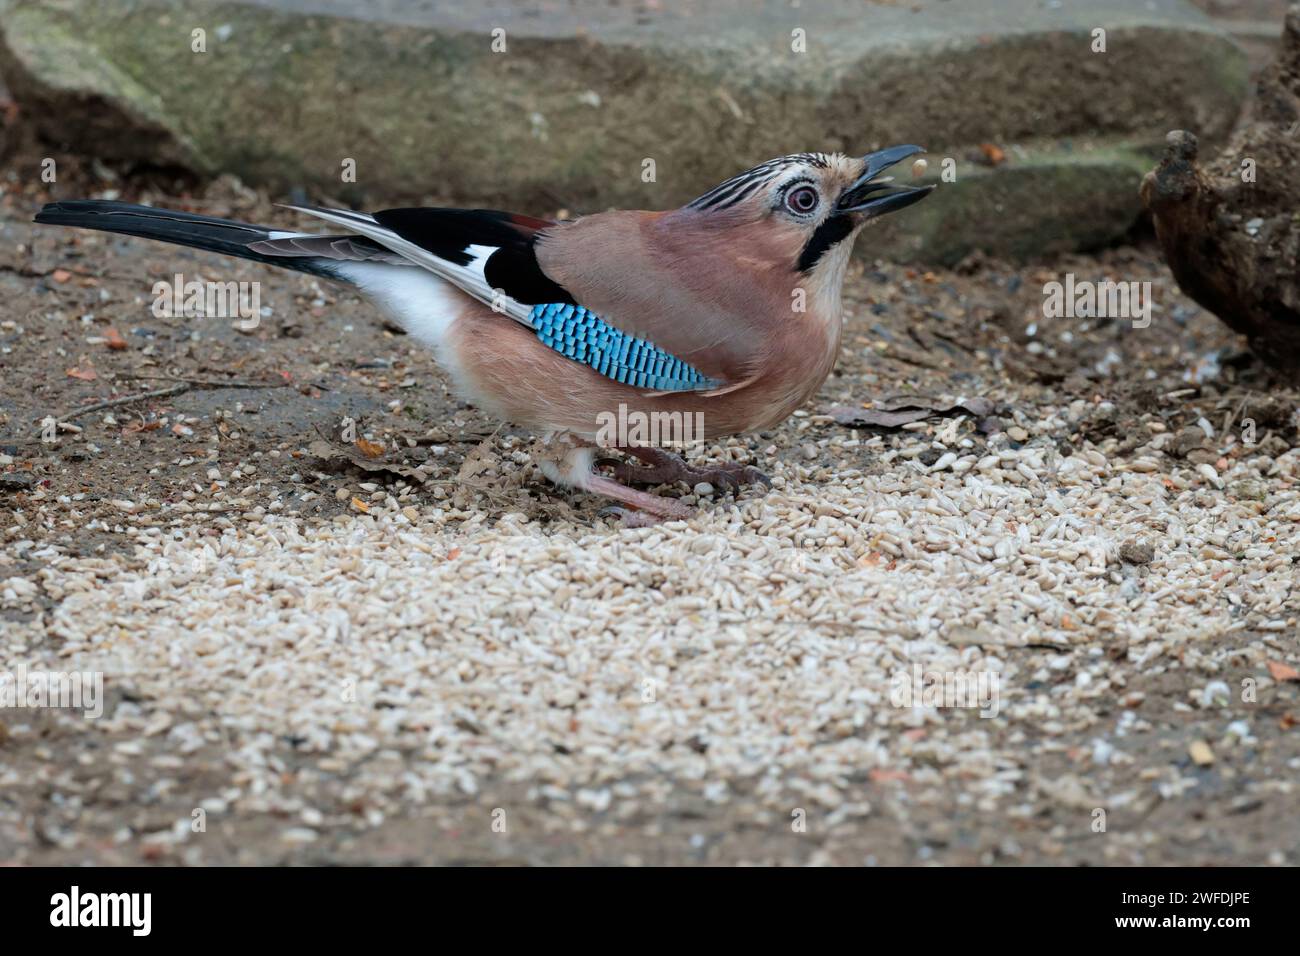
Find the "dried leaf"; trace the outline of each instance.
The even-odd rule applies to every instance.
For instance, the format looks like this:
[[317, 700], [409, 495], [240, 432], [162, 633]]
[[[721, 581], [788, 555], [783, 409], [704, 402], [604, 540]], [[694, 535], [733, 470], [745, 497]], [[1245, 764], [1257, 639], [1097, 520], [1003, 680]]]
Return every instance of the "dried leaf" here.
[[485, 452], [482, 445], [470, 451], [466, 456], [458, 473], [458, 480], [463, 481], [471, 480], [490, 469], [494, 463], [493, 456]]
[[114, 327], [109, 326], [105, 331], [106, 346], [111, 350], [124, 350], [128, 348], [128, 343]]
[[853, 409], [846, 406], [836, 406], [829, 409], [829, 414], [837, 423], [851, 427], [869, 427], [896, 428], [928, 417], [932, 413], [925, 409], [914, 409], [902, 411], [883, 411], [875, 409]]
[[373, 459], [380, 457], [384, 452], [384, 445], [367, 440], [363, 438], [358, 438], [355, 443], [356, 447], [368, 458]]
[[308, 453], [327, 462], [343, 461], [369, 472], [385, 472], [411, 479], [422, 484], [427, 480], [427, 476], [417, 468], [407, 464], [378, 459], [368, 458], [353, 446], [339, 446], [323, 439], [318, 439], [311, 442], [307, 449]]
[[989, 166], [997, 166], [1006, 161], [1006, 155], [1004, 150], [995, 144], [991, 143], [982, 143], [979, 148]]
[[930, 396], [906, 395], [879, 399], [871, 403], [873, 407], [885, 410], [900, 410], [912, 408], [928, 408], [937, 413], [945, 414], [963, 410], [971, 415], [987, 415], [995, 409], [995, 403], [985, 398], [967, 398], [947, 399]]
[[84, 369], [75, 367], [68, 369], [66, 373], [68, 377], [86, 381], [93, 381], [97, 379], [97, 372], [93, 366], [88, 366]]
[[368, 514], [370, 510], [369, 505], [361, 499], [354, 496], [351, 499], [351, 507], [361, 513]]
[[1292, 681], [1300, 681], [1300, 671], [1284, 663], [1273, 661], [1267, 661], [1267, 667], [1272, 678], [1277, 681], [1281, 682]]
[[854, 408], [847, 406], [833, 406], [826, 411], [837, 423], [853, 428], [872, 427], [890, 429], [931, 417], [966, 413], [979, 419], [988, 415], [995, 409], [995, 403], [988, 399], [982, 398], [959, 399], [955, 401], [910, 396], [905, 398], [883, 399], [872, 403], [872, 408]]

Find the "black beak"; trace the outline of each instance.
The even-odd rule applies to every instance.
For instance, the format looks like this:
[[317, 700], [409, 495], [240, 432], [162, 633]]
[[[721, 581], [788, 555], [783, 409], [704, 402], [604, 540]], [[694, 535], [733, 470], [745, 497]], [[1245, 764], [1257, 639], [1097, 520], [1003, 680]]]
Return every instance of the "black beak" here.
[[934, 189], [934, 185], [917, 187], [893, 185], [889, 178], [882, 181], [874, 181], [881, 173], [908, 158], [926, 152], [923, 148], [911, 144], [889, 148], [864, 156], [865, 171], [840, 197], [837, 206], [838, 212], [858, 214], [867, 219], [877, 217], [909, 206], [921, 200]]

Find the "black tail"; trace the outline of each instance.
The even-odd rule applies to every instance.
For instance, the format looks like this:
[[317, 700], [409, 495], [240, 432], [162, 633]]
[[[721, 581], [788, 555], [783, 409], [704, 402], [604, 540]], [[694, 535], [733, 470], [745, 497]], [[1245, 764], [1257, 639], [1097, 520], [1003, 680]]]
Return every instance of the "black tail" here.
[[229, 255], [335, 279], [340, 278], [324, 259], [298, 256], [269, 256], [249, 249], [248, 244], [269, 239], [272, 231], [264, 227], [196, 214], [112, 201], [74, 200], [48, 203], [34, 218], [36, 223], [86, 228], [158, 240]]

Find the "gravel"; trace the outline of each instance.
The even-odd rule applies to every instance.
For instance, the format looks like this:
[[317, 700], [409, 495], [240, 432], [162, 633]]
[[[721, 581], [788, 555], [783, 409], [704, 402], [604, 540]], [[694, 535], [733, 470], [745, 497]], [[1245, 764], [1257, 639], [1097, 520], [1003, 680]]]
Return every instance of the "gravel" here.
[[[462, 508], [367, 483], [367, 510], [312, 522], [250, 505], [196, 526], [191, 503], [162, 504], [127, 526], [135, 553], [81, 558], [11, 540], [8, 555], [45, 560], [33, 583], [19, 575], [0, 582], [0, 604], [17, 610], [47, 599], [49, 610], [5, 631], [3, 665], [103, 671], [119, 702], [90, 732], [155, 740], [178, 758], [221, 742], [229, 777], [204, 798], [233, 811], [287, 815], [281, 841], [308, 845], [338, 817], [339, 807], [312, 808], [284, 783], [288, 762], [313, 779], [345, 778], [338, 801], [363, 806], [366, 824], [449, 795], [474, 796], [488, 779], [514, 781], [578, 828], [625, 805], [666, 800], [672, 788], [697, 786], [708, 803], [725, 805], [737, 792], [783, 819], [803, 807], [843, 822], [872, 813], [855, 782], [865, 775], [923, 785], [959, 780], [967, 802], [981, 811], [1024, 798], [1019, 752], [1025, 727], [1048, 737], [1104, 720], [1102, 703], [1134, 676], [1178, 654], [1188, 669], [1225, 634], [1296, 634], [1295, 555], [1300, 553], [1300, 452], [1230, 462], [1221, 476], [1183, 462], [1155, 470], [1112, 460], [1090, 444], [1064, 457], [1048, 439], [1013, 448], [1002, 435], [975, 451], [968, 421], [940, 425], [951, 445], [929, 466], [920, 454], [939, 443], [932, 429], [887, 440], [841, 429], [773, 471], [775, 487], [766, 497], [709, 505], [692, 521], [633, 531], [484, 510], [482, 495]], [[992, 674], [1000, 697], [995, 719], [933, 706], [897, 706], [890, 689], [915, 665], [927, 672]], [[1034, 786], [1081, 810], [1122, 798], [1067, 776]], [[1083, 403], [1051, 409], [1029, 431], [1050, 434], [1087, 411]], [[528, 455], [512, 453], [498, 463], [506, 486], [532, 479]], [[1259, 481], [1262, 467], [1272, 490], [1261, 499], [1226, 496], [1224, 482]], [[1089, 748], [1094, 763], [1123, 760], [1123, 740], [1111, 736]], [[191, 836], [184, 817], [150, 836], [155, 844], [182, 843]], [[1172, 766], [1154, 778], [1171, 795], [1180, 791], [1181, 772]], [[1191, 750], [1194, 766], [1209, 766], [1209, 743]], [[15, 738], [36, 732], [30, 724], [6, 718]], [[229, 492], [256, 501], [257, 479]], [[138, 752], [139, 744], [119, 744], [115, 759]]]

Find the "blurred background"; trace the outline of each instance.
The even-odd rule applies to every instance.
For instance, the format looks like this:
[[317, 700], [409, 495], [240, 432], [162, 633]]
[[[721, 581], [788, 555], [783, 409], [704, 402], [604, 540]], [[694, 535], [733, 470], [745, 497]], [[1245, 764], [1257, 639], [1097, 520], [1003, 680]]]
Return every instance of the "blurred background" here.
[[32, 173], [47, 154], [61, 164], [55, 197], [74, 189], [119, 188], [113, 177], [153, 177], [174, 194], [227, 174], [278, 199], [303, 196], [377, 206], [427, 201], [576, 214], [607, 208], [669, 208], [765, 158], [805, 149], [865, 152], [891, 143], [916, 142], [955, 163], [953, 186], [886, 227], [866, 252], [901, 261], [954, 264], [973, 251], [1021, 258], [1096, 248], [1121, 240], [1138, 219], [1137, 179], [1154, 163], [1167, 130], [1187, 127], [1216, 151], [1225, 143], [1250, 97], [1250, 75], [1271, 58], [1281, 32], [1283, 0], [820, 0], [793, 4], [779, 0], [562, 0], [460, 4], [413, 0], [261, 0], [235, 3], [144, 0], [8, 0], [0, 5], [0, 73], [8, 87], [3, 146], [13, 187], [40, 187]]

